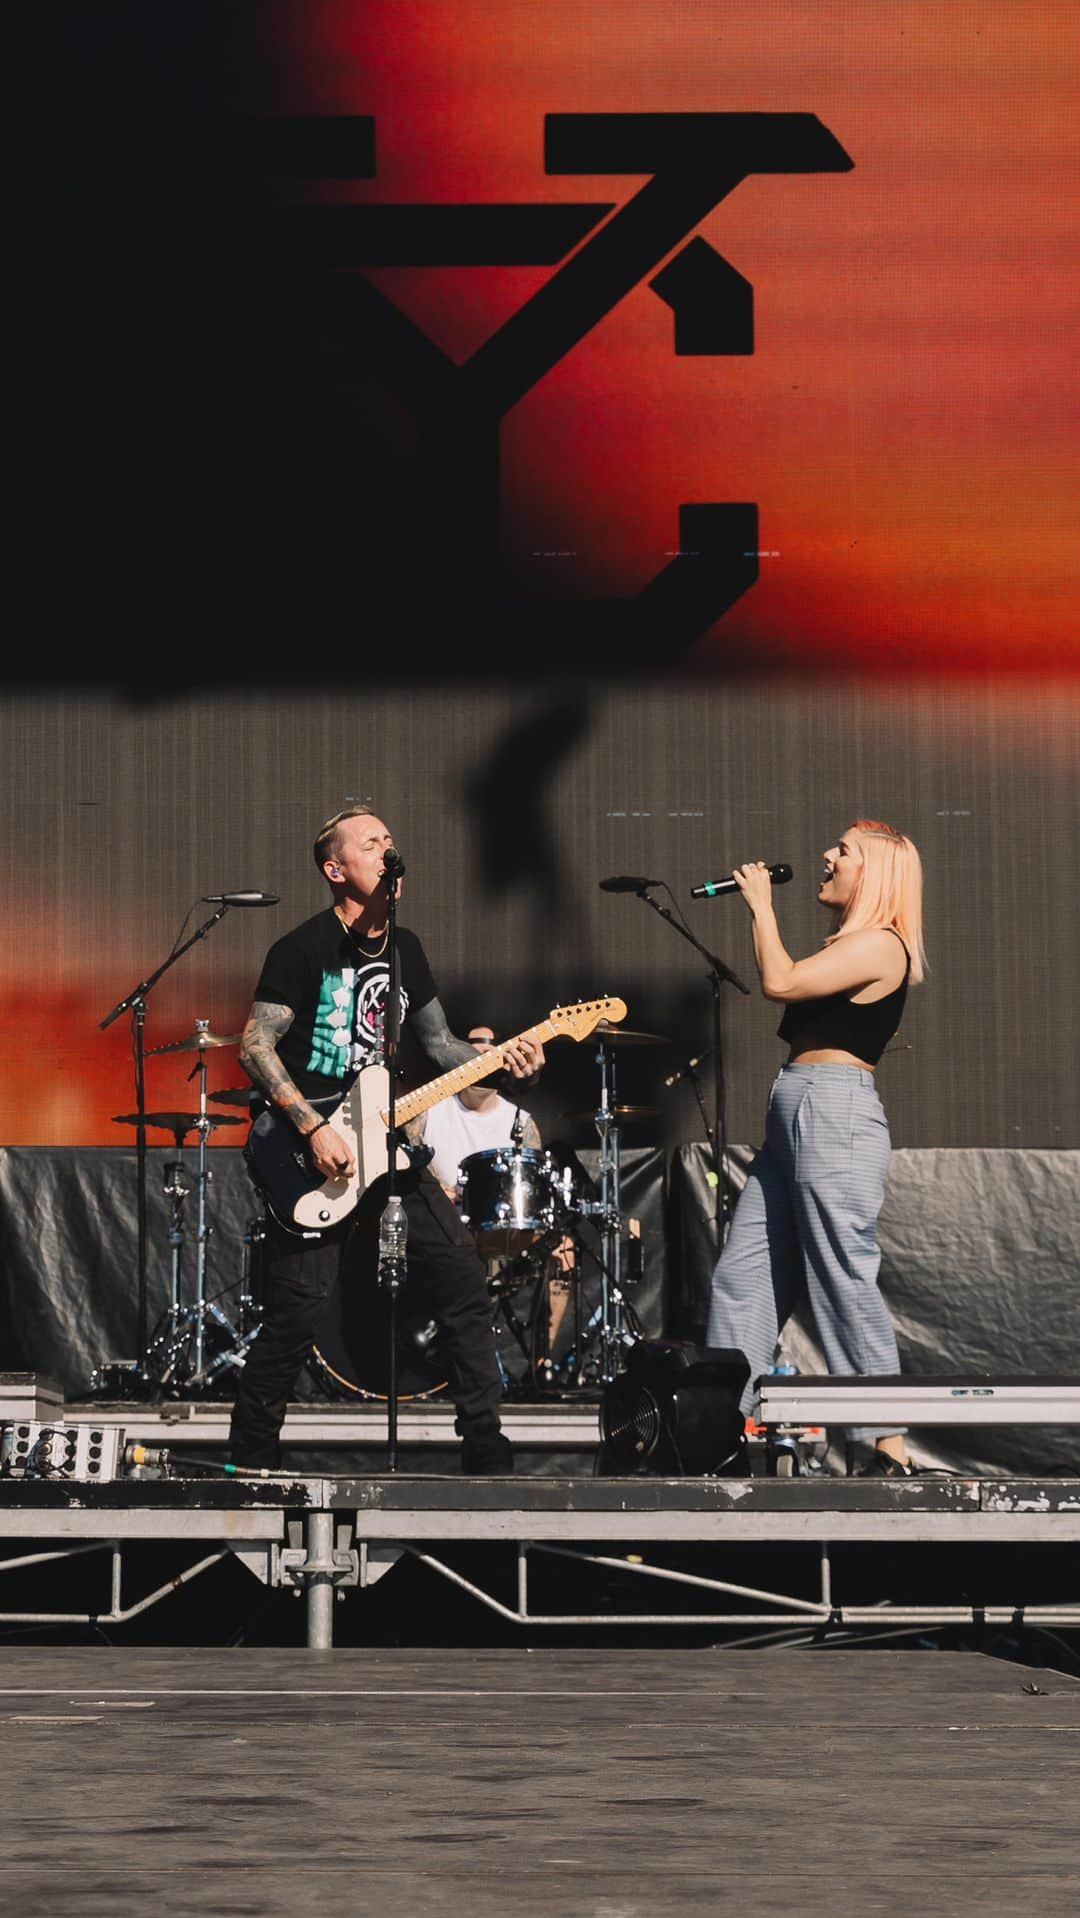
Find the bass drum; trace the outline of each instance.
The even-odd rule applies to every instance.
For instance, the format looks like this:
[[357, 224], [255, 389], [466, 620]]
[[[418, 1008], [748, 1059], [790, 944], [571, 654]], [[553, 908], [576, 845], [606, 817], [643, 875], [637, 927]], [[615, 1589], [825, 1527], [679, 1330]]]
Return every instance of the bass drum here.
[[[353, 1273], [336, 1278], [308, 1366], [314, 1378], [334, 1399], [386, 1400], [389, 1394], [389, 1301], [374, 1272]], [[407, 1277], [397, 1299], [397, 1388], [400, 1401], [432, 1398], [447, 1390], [447, 1377], [437, 1355], [434, 1323], [424, 1308], [418, 1285]]]

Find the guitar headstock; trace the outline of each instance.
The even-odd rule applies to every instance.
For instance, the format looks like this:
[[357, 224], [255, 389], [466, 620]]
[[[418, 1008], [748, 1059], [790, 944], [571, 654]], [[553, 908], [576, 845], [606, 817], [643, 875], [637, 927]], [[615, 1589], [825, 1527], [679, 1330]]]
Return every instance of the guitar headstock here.
[[605, 997], [592, 1001], [555, 1009], [548, 1015], [557, 1035], [562, 1034], [579, 1041], [589, 1036], [602, 1021], [615, 1025], [626, 1018], [627, 1008], [625, 1002], [618, 998]]

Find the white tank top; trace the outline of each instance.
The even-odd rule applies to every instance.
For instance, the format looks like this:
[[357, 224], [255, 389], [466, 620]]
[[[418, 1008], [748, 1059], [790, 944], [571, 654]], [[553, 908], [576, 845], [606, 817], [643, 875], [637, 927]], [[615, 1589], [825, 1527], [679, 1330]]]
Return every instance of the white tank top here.
[[463, 1107], [455, 1094], [431, 1109], [426, 1116], [424, 1140], [435, 1151], [430, 1169], [442, 1185], [453, 1188], [460, 1184], [460, 1163], [472, 1153], [489, 1150], [508, 1144], [517, 1108], [499, 1095], [494, 1106], [479, 1112]]

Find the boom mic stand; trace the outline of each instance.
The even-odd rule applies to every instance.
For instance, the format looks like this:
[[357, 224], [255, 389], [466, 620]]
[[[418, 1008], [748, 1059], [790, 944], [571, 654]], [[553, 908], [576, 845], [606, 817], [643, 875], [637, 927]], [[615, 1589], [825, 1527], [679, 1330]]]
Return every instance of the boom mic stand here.
[[149, 994], [158, 981], [195, 943], [204, 938], [230, 909], [224, 899], [214, 914], [199, 927], [183, 944], [175, 948], [161, 965], [117, 1004], [98, 1025], [103, 1032], [124, 1012], [131, 1012], [137, 1122], [136, 1129], [137, 1233], [137, 1319], [138, 1377], [140, 1385], [147, 1383], [148, 1301], [145, 1088], [145, 1024]]
[[387, 1195], [379, 1226], [378, 1280], [387, 1291], [389, 1336], [387, 1418], [387, 1470], [397, 1471], [398, 1419], [398, 1371], [397, 1316], [398, 1297], [406, 1275], [407, 1218], [397, 1187], [398, 1136], [396, 1118], [396, 1090], [399, 1071], [400, 1017], [399, 967], [397, 945], [397, 891], [405, 867], [400, 855], [384, 855], [384, 875], [387, 889], [389, 982], [383, 1029], [383, 1058], [388, 1077]]
[[715, 1217], [718, 1253], [723, 1247], [731, 1215], [730, 1184], [726, 1161], [725, 1092], [721, 1003], [721, 989], [725, 981], [746, 996], [750, 996], [750, 988], [716, 955], [703, 945], [669, 908], [657, 902], [651, 895], [648, 885], [643, 884], [635, 892], [708, 961], [707, 977], [711, 985], [713, 1017], [713, 1038], [714, 1122], [709, 1131], [716, 1175]]

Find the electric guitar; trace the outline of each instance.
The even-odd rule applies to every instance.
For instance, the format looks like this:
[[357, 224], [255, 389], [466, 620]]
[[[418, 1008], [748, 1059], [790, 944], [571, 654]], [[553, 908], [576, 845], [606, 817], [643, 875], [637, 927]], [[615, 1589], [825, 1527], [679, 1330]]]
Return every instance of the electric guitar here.
[[[272, 1208], [285, 1225], [322, 1233], [348, 1218], [369, 1186], [388, 1170], [389, 1074], [384, 1066], [366, 1066], [340, 1104], [325, 1112], [329, 1123], [352, 1147], [357, 1169], [352, 1178], [336, 1177], [328, 1180], [313, 1168], [307, 1149], [290, 1121], [273, 1108], [263, 1113], [253, 1125], [247, 1148], [248, 1161]], [[517, 1037], [462, 1063], [396, 1100], [395, 1119], [398, 1128], [500, 1069], [504, 1048], [517, 1045], [523, 1037], [545, 1044], [562, 1035], [581, 1042], [603, 1021], [614, 1025], [626, 1017], [627, 1007], [620, 998], [604, 998], [552, 1010], [546, 1019]], [[399, 1145], [396, 1164], [401, 1170], [416, 1162]], [[314, 1101], [322, 1112], [327, 1102]]]

